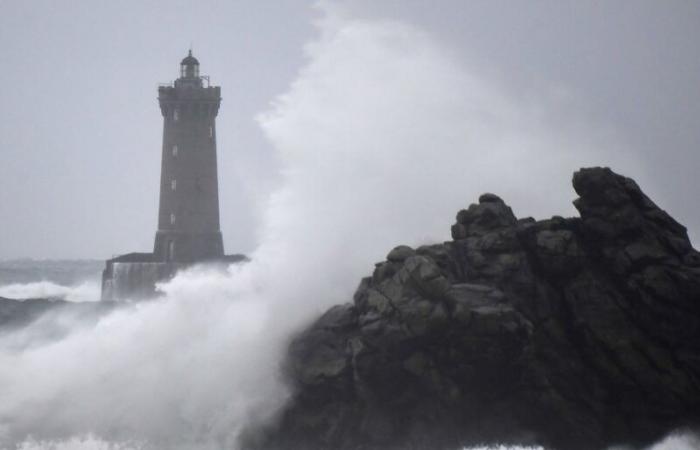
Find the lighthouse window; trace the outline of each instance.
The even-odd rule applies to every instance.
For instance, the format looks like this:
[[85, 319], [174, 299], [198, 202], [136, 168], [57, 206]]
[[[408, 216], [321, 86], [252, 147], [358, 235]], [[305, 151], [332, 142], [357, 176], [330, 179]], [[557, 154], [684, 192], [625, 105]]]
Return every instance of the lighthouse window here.
[[172, 154], [173, 156], [177, 156], [178, 154], [178, 146], [176, 145], [175, 144], [172, 148]]
[[172, 190], [176, 190], [177, 181], [173, 179], [172, 181], [171, 179], [171, 188]]
[[173, 224], [175, 223], [175, 214], [173, 213], [171, 213], [170, 218], [170, 223]]
[[211, 125], [209, 128], [209, 136], [212, 137], [213, 137], [213, 128]]
[[174, 121], [178, 121], [179, 117], [179, 113], [177, 109], [174, 109], [173, 112], [173, 119]]

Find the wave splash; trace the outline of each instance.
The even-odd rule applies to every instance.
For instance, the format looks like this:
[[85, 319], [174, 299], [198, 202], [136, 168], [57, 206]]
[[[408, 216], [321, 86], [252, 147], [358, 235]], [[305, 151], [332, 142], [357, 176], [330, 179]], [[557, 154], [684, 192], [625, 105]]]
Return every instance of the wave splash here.
[[349, 300], [358, 281], [392, 247], [400, 243], [417, 244], [448, 239], [452, 213], [485, 191], [496, 190], [514, 206], [523, 205], [540, 214], [559, 212], [569, 203], [568, 174], [583, 164], [620, 161], [622, 152], [604, 152], [591, 129], [562, 133], [565, 117], [557, 116], [557, 127], [550, 124], [536, 105], [522, 105], [455, 58], [444, 46], [422, 31], [400, 22], [347, 19], [326, 3], [319, 24], [319, 37], [305, 47], [308, 61], [288, 91], [257, 119], [283, 163], [283, 184], [269, 198], [258, 247], [248, 264], [222, 272], [193, 267], [160, 287], [165, 297], [114, 311], [89, 327], [80, 327], [60, 341], [16, 351], [0, 346], [0, 384], [4, 390], [0, 409], [0, 444], [20, 442], [25, 450], [44, 448], [97, 448], [106, 443], [142, 448], [201, 449], [235, 448], [238, 436], [249, 424], [270, 419], [288, 397], [289, 391], [278, 372], [290, 336], [331, 305]]
[[74, 302], [86, 302], [99, 301], [101, 293], [100, 283], [96, 281], [86, 281], [75, 285], [67, 286], [50, 281], [39, 281], [27, 283], [13, 283], [0, 286], [0, 297], [20, 300], [38, 298], [42, 298], [59, 299]]

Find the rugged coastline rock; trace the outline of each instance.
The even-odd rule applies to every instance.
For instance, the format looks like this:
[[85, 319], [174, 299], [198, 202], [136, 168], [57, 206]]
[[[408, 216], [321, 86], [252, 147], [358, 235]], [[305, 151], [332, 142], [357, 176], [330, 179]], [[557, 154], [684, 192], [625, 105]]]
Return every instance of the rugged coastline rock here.
[[644, 446], [678, 426], [694, 425], [700, 417], [700, 254], [692, 248], [685, 228], [654, 204], [632, 180], [603, 167], [578, 170], [573, 178], [580, 218], [517, 219], [509, 207], [495, 194], [483, 194], [478, 203], [458, 212], [450, 243], [415, 248], [397, 246], [358, 287], [352, 303], [333, 307], [292, 342], [286, 366], [295, 394], [275, 425], [248, 433], [247, 448], [282, 449], [457, 449], [461, 445], [501, 442], [536, 444], [559, 449], [602, 449], [617, 442]]

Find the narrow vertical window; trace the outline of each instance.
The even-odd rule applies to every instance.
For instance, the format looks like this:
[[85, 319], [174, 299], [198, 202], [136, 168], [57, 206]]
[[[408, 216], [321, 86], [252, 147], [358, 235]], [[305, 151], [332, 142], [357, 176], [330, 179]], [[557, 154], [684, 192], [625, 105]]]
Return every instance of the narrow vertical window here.
[[172, 180], [171, 181], [171, 188], [173, 191], [176, 190], [177, 181], [174, 179]]
[[172, 148], [172, 155], [176, 157], [178, 154], [178, 146], [176, 145], [175, 144]]
[[173, 213], [171, 213], [170, 218], [170, 222], [171, 224], [175, 224], [175, 219], [176, 221], [175, 214]]
[[168, 242], [168, 251], [167, 260], [171, 261], [174, 259], [175, 249], [175, 242], [171, 240], [171, 241]]
[[209, 129], [209, 137], [213, 137], [213, 126], [210, 126]]
[[177, 109], [174, 109], [173, 112], [173, 119], [174, 121], [178, 121], [179, 117], [179, 113]]

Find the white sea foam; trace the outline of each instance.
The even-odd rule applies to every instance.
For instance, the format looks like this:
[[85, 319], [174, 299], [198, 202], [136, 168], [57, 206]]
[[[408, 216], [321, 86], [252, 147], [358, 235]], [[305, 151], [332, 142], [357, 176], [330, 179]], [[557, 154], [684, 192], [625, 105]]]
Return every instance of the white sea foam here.
[[100, 298], [100, 284], [96, 281], [87, 281], [71, 286], [67, 286], [48, 281], [39, 281], [27, 283], [13, 283], [0, 286], [0, 297], [23, 300], [33, 298], [52, 298], [75, 302], [98, 301]]
[[675, 432], [672, 433], [660, 442], [650, 447], [649, 450], [695, 450], [700, 449], [700, 437], [698, 434], [691, 432]]
[[[67, 440], [59, 441], [38, 441], [30, 439], [22, 443], [16, 450], [142, 450], [146, 447], [143, 443], [127, 442], [115, 443], [96, 438], [93, 436], [90, 435], [80, 438], [75, 437]], [[691, 433], [673, 433], [660, 442], [647, 448], [647, 450], [697, 450], [700, 446], [700, 437]], [[462, 450], [544, 450], [543, 447], [533, 446], [520, 446], [492, 445], [490, 446], [466, 447]], [[630, 450], [630, 447], [615, 447], [608, 450]]]
[[484, 446], [472, 447], [464, 448], [464, 450], [544, 450], [543, 447], [523, 446], [518, 446], [496, 445], [491, 446]]
[[[694, 433], [686, 431], [679, 431], [671, 433], [661, 441], [646, 448], [645, 450], [695, 450], [700, 449], [700, 437]], [[493, 445], [491, 446], [481, 446], [464, 448], [464, 450], [544, 450], [543, 447], [521, 446]], [[632, 447], [624, 446], [615, 446], [607, 450], [639, 450]]]
[[109, 442], [90, 435], [82, 437], [75, 437], [64, 440], [50, 441], [42, 440], [28, 439], [19, 445], [15, 450], [141, 450], [145, 447], [141, 444], [132, 442], [120, 442], [122, 443]]

